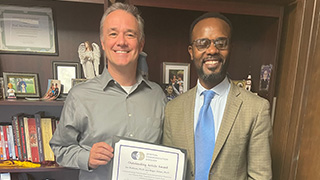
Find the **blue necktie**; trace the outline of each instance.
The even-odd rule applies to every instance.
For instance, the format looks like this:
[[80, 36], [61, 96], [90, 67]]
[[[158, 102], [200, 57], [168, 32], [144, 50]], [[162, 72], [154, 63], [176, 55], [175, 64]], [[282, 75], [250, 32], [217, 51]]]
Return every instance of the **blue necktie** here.
[[208, 180], [208, 177], [212, 158], [215, 144], [215, 129], [213, 115], [212, 110], [210, 106], [210, 103], [215, 94], [213, 91], [207, 90], [202, 93], [204, 96], [204, 101], [203, 105], [200, 110], [198, 122], [196, 127], [195, 136], [195, 180]]

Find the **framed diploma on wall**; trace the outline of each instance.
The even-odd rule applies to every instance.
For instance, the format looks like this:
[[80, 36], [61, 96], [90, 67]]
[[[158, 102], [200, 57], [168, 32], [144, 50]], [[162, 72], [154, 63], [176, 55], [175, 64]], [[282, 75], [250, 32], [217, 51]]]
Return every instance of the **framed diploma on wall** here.
[[11, 53], [32, 54], [57, 55], [56, 42], [56, 38], [53, 17], [51, 8], [43, 7], [25, 7], [4, 5], [0, 5], [0, 53]]

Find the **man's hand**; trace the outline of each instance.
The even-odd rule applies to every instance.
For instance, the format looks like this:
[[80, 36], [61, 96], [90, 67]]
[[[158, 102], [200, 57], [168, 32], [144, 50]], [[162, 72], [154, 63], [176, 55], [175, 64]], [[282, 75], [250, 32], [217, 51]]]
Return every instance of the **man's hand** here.
[[98, 142], [93, 145], [90, 151], [89, 160], [89, 164], [88, 164], [90, 168], [94, 169], [101, 165], [106, 165], [113, 157], [113, 149], [111, 146], [104, 142]]

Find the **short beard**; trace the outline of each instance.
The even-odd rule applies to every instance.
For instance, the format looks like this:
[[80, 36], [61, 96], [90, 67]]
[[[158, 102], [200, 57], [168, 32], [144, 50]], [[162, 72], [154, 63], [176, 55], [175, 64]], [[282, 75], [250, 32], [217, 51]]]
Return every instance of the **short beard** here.
[[[207, 84], [217, 84], [219, 83], [226, 77], [228, 64], [227, 65], [228, 61], [227, 59], [225, 62], [226, 63], [222, 65], [222, 67], [221, 71], [216, 74], [210, 74], [208, 75], [204, 73], [203, 68], [203, 63], [199, 69], [197, 69], [197, 73], [200, 79], [201, 79]], [[212, 68], [209, 70], [213, 71], [217, 68]], [[224, 62], [220, 59], [219, 61], [222, 62]]]
[[205, 74], [202, 67], [198, 69], [197, 70], [197, 71], [199, 78], [203, 80], [206, 84], [217, 83], [221, 82], [224, 78], [226, 75], [226, 70], [224, 69], [227, 69], [223, 67], [222, 71], [216, 74], [208, 74], [210, 75]]

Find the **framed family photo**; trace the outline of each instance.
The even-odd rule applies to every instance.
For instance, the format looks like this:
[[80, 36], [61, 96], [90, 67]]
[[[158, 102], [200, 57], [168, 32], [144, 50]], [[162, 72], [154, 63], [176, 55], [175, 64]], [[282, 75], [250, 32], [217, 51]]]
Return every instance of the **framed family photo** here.
[[61, 94], [68, 94], [69, 91], [72, 87], [72, 79], [75, 79], [80, 78], [81, 74], [80, 63], [76, 62], [54, 61], [53, 64], [53, 75], [54, 79], [60, 80], [63, 86]]
[[4, 83], [5, 87], [6, 96], [8, 96], [9, 89], [13, 92], [14, 92], [16, 97], [38, 97], [40, 96], [39, 87], [38, 74], [34, 73], [17, 73], [7, 72], [3, 72]]
[[56, 35], [52, 13], [52, 9], [48, 7], [26, 7], [7, 5], [0, 5], [0, 20], [1, 18], [0, 27], [0, 53], [9, 53], [32, 54], [53, 55], [57, 55], [56, 40]]
[[190, 79], [190, 63], [185, 63], [167, 62], [163, 62], [163, 83], [172, 85], [174, 92], [179, 95], [185, 92], [190, 88], [190, 83], [189, 85]]

